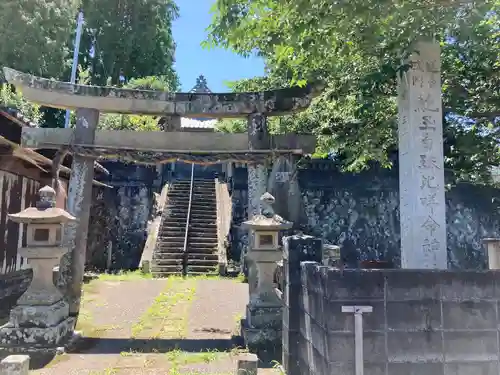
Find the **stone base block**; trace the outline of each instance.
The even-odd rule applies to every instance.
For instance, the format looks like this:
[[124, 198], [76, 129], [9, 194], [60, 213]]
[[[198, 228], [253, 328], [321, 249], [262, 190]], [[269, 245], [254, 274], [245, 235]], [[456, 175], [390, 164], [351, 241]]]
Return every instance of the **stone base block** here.
[[59, 347], [64, 346], [69, 340], [73, 339], [73, 331], [75, 323], [75, 318], [67, 318], [54, 326], [42, 328], [38, 327], [12, 327], [7, 324], [0, 328], [0, 349], [10, 352], [17, 352], [24, 351], [28, 352], [35, 351], [57, 351]]
[[27, 355], [11, 355], [3, 359], [0, 363], [0, 374], [5, 375], [29, 375], [29, 369], [30, 357]]
[[54, 304], [47, 306], [42, 305], [32, 306], [18, 305], [13, 309], [11, 310], [10, 319], [6, 326], [14, 328], [24, 327], [29, 328], [33, 327], [44, 328], [48, 328], [56, 326], [69, 316], [69, 306], [67, 302], [60, 300]]
[[263, 327], [266, 328], [273, 328], [277, 329], [281, 328], [282, 324], [282, 305], [268, 306], [263, 306], [259, 305], [247, 304], [246, 315], [249, 326], [257, 328]]
[[254, 354], [246, 353], [239, 356], [237, 363], [237, 375], [258, 375], [258, 357]]
[[264, 327], [258, 328], [248, 325], [247, 319], [241, 319], [241, 325], [242, 335], [246, 345], [251, 353], [255, 353], [264, 361], [277, 360], [281, 360], [282, 342], [282, 328], [268, 328]]

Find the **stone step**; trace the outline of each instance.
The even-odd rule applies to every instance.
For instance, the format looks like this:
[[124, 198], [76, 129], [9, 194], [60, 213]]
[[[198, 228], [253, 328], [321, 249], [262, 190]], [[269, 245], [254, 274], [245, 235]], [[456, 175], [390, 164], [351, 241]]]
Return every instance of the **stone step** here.
[[171, 227], [169, 228], [161, 228], [159, 232], [158, 233], [159, 236], [163, 238], [173, 238], [171, 239], [179, 238], [183, 238], [185, 233], [185, 226], [180, 226], [176, 228]]
[[176, 223], [166, 223], [160, 227], [159, 232], [157, 232], [161, 234], [164, 229], [166, 229], [171, 228], [175, 230], [180, 230], [185, 231], [185, 225], [186, 223], [184, 219], [183, 221], [179, 221]]
[[196, 234], [196, 233], [205, 234], [217, 234], [217, 230], [215, 227], [207, 228], [202, 227], [204, 226], [198, 225], [197, 226], [192, 224], [189, 227], [189, 235]]
[[[216, 240], [217, 239], [206, 238], [196, 237], [198, 238], [194, 238], [188, 239], [188, 247], [194, 249], [198, 250], [196, 249], [200, 248], [200, 244], [206, 245], [203, 247], [202, 245], [202, 248], [207, 248], [216, 249], [218, 248], [218, 244]], [[190, 240], [197, 241], [195, 242], [190, 242]], [[196, 251], [192, 251], [190, 252], [194, 252]]]
[[[206, 233], [205, 232], [213, 233], [217, 233], [217, 227], [215, 223], [206, 221], [200, 222], [195, 222], [191, 219], [189, 225], [189, 229], [190, 231]], [[182, 221], [164, 222], [158, 232], [161, 233], [166, 230], [179, 231], [184, 231], [186, 224], [186, 220]]]
[[[181, 252], [162, 252], [158, 251], [153, 254], [153, 259], [183, 259], [184, 255], [181, 248]], [[193, 259], [197, 260], [218, 261], [218, 254], [200, 253], [188, 253], [188, 260]]]
[[[188, 266], [198, 266], [213, 267], [217, 265], [218, 263], [218, 259], [214, 260], [194, 259], [188, 259]], [[154, 265], [157, 266], [173, 266], [178, 265], [182, 266], [183, 264], [183, 259], [155, 259], [154, 261]]]
[[211, 266], [198, 265], [194, 265], [188, 264], [187, 269], [187, 274], [201, 274], [216, 273], [217, 271], [217, 265]]
[[176, 205], [188, 205], [189, 203], [189, 198], [184, 196], [180, 197], [179, 195], [179, 197], [169, 198], [165, 205], [166, 207]]
[[[217, 218], [217, 216], [215, 212], [200, 211], [192, 211], [191, 214], [191, 218], [200, 219], [202, 219], [213, 222], [216, 222]], [[168, 217], [173, 219], [178, 220], [186, 219], [187, 215], [182, 213], [183, 212], [172, 212]]]
[[153, 277], [160, 277], [173, 274], [182, 274], [183, 270], [183, 266], [181, 265], [166, 265], [168, 266], [161, 265], [157, 265], [153, 262], [152, 266], [151, 267], [151, 271], [153, 275]]
[[[178, 254], [183, 255], [183, 246], [174, 248], [167, 246], [163, 246], [162, 244], [158, 244], [155, 250], [156, 254]], [[194, 254], [217, 255], [217, 247], [212, 246], [206, 248], [202, 247], [198, 247], [188, 246], [188, 252]]]
[[[212, 207], [205, 205], [192, 205], [191, 208], [191, 212], [196, 211], [194, 212], [207, 213], [216, 213], [216, 206]], [[168, 213], [182, 213], [187, 212], [188, 208], [188, 206], [176, 206], [174, 205], [169, 207], [164, 211], [168, 211]]]
[[190, 236], [198, 234], [206, 234], [215, 235], [216, 238], [217, 236], [217, 230], [214, 228], [208, 228], [196, 227], [190, 226], [189, 229], [189, 234]]
[[[188, 242], [188, 247], [198, 250], [204, 250], [201, 252], [205, 253], [209, 250], [212, 251], [217, 248], [217, 241], [213, 240], [201, 238], [191, 239], [197, 242]], [[157, 248], [162, 250], [165, 249], [172, 249], [170, 250], [179, 249], [183, 249], [184, 243], [184, 238], [173, 239], [171, 238], [166, 240], [160, 237], [157, 243]], [[192, 253], [196, 253], [196, 251], [191, 251]]]
[[166, 217], [177, 220], [184, 218], [184, 220], [187, 216], [187, 210], [183, 211], [177, 209], [175, 210], [167, 212], [169, 213], [165, 212]]
[[217, 213], [215, 209], [210, 209], [198, 207], [192, 207], [191, 210], [191, 215], [193, 215], [194, 217], [195, 214], [200, 215], [215, 215], [215, 217]]
[[160, 227], [159, 232], [160, 233], [167, 231], [180, 232], [178, 231], [184, 232], [186, 227], [186, 221], [177, 221], [177, 223], [162, 223], [164, 224]]
[[[199, 189], [195, 187], [193, 190], [193, 196], [198, 196], [202, 197], [204, 196], [215, 197], [216, 195], [215, 189]], [[189, 188], [185, 189], [182, 189], [172, 190], [168, 192], [168, 197], [177, 196], [189, 196], [190, 192]]]
[[217, 235], [208, 233], [206, 234], [197, 233], [193, 233], [189, 232], [188, 241], [188, 245], [190, 242], [190, 241], [194, 240], [198, 242], [202, 241], [213, 242], [217, 244]]
[[169, 223], [164, 222], [160, 228], [159, 232], [161, 233], [162, 231], [166, 230], [181, 231], [185, 231], [186, 224], [186, 220], [181, 220], [183, 221], [177, 220], [177, 222], [167, 222]]
[[[203, 253], [206, 250], [212, 250], [216, 251], [218, 246], [217, 242], [208, 240], [201, 238], [193, 238], [190, 243], [188, 240], [188, 244], [189, 248], [198, 250], [204, 250]], [[192, 251], [190, 252], [194, 252], [196, 251]]]
[[[215, 184], [198, 184], [194, 183], [193, 186], [193, 190], [199, 190], [206, 191], [215, 190]], [[175, 184], [171, 186], [173, 187], [169, 187], [169, 192], [179, 190], [189, 190], [191, 185], [189, 184], [191, 183], [184, 183], [182, 184]]]
[[170, 209], [179, 208], [186, 209], [189, 207], [189, 203], [187, 202], [180, 202], [170, 201], [169, 203], [165, 205], [164, 210], [165, 211]]
[[183, 246], [184, 240], [184, 236], [174, 237], [176, 236], [159, 236], [158, 241], [161, 244], [180, 244], [181, 248]]
[[161, 259], [161, 257], [162, 259], [164, 254], [175, 254], [181, 256], [183, 253], [183, 246], [169, 246], [165, 244], [162, 244], [160, 248], [160, 244], [157, 244], [153, 255], [153, 259], [155, 259], [155, 255], [156, 256]]
[[190, 190], [189, 186], [185, 187], [180, 187], [174, 188], [168, 191], [167, 196], [169, 197], [177, 195], [189, 195]]
[[214, 203], [206, 202], [193, 202], [191, 206], [191, 210], [197, 209], [204, 210], [216, 211], [216, 208], [217, 206], [215, 202]]
[[[217, 205], [215, 200], [209, 200], [202, 198], [204, 199], [193, 199], [191, 203], [192, 206], [204, 206], [212, 208], [216, 208]], [[185, 207], [189, 207], [189, 199], [188, 197], [184, 197], [184, 198], [176, 200], [169, 200], [169, 201], [166, 205], [167, 208], [170, 207], [180, 206]]]
[[[175, 259], [177, 258], [171, 259], [170, 259], [153, 258], [153, 268], [159, 266], [180, 266], [182, 271], [183, 262], [183, 258], [182, 257], [178, 259]], [[184, 254], [178, 254], [182, 256]]]
[[200, 228], [213, 229], [217, 230], [217, 221], [215, 220], [200, 219], [195, 217], [191, 217], [190, 220], [190, 227], [193, 228]]
[[185, 226], [185, 225], [187, 218], [187, 217], [183, 219], [177, 218], [168, 218], [168, 219], [163, 221], [162, 223], [162, 227], [176, 227], [174, 228]]
[[163, 230], [158, 233], [158, 236], [163, 239], [169, 238], [173, 238], [184, 239], [185, 235], [185, 231], [182, 227], [181, 230], [177, 231], [171, 230]]
[[[192, 198], [192, 203], [194, 204], [205, 203], [209, 204], [210, 203], [216, 203], [216, 198], [214, 194], [214, 196], [210, 196], [200, 195], [194, 194]], [[169, 200], [165, 203], [169, 204], [172, 202], [188, 204], [189, 202], [189, 194], [184, 194], [186, 195], [181, 195], [169, 196]]]

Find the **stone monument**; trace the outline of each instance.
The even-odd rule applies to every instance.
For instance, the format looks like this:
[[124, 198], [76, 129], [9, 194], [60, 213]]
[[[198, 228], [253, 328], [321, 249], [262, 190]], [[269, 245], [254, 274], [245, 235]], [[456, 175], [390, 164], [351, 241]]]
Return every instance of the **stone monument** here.
[[[272, 355], [281, 353], [282, 309], [282, 302], [276, 293], [274, 283], [274, 272], [277, 266], [277, 262], [283, 257], [279, 244], [279, 232], [291, 228], [293, 223], [285, 220], [274, 212], [272, 205], [275, 201], [273, 196], [265, 192], [261, 197], [261, 207], [260, 214], [242, 224], [251, 232], [248, 256], [255, 266], [256, 275], [249, 273], [249, 285], [253, 283], [257, 287], [250, 290], [250, 300], [247, 306], [246, 317], [242, 322], [242, 330], [244, 339], [250, 351], [258, 353], [268, 353]], [[258, 280], [251, 280], [256, 276]]]
[[440, 45], [436, 42], [420, 42], [415, 45], [415, 51], [407, 62], [410, 68], [399, 78], [398, 114], [399, 120], [398, 132], [399, 138], [400, 221], [401, 229], [401, 268], [420, 269], [447, 269], [446, 216], [443, 141], [443, 126], [442, 122]]
[[75, 322], [75, 318], [69, 318], [69, 306], [53, 282], [53, 268], [58, 265], [61, 258], [69, 249], [63, 245], [63, 225], [76, 219], [64, 210], [56, 207], [56, 193], [53, 188], [46, 186], [39, 190], [39, 199], [35, 207], [30, 207], [19, 213], [8, 215], [10, 220], [27, 226], [26, 246], [19, 249], [19, 254], [27, 260], [33, 271], [33, 278], [27, 290], [19, 299], [15, 308], [11, 311], [9, 322], [0, 327], [0, 347], [5, 350], [18, 352], [47, 351], [55, 350], [63, 344], [67, 338], [72, 337]]

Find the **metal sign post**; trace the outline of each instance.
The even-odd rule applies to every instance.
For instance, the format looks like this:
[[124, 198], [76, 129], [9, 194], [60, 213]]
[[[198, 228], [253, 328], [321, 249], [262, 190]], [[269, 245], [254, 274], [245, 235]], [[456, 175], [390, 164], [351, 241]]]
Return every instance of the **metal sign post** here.
[[364, 371], [363, 343], [363, 313], [370, 313], [374, 310], [372, 306], [342, 306], [342, 313], [354, 313], [355, 329], [355, 375], [363, 375]]

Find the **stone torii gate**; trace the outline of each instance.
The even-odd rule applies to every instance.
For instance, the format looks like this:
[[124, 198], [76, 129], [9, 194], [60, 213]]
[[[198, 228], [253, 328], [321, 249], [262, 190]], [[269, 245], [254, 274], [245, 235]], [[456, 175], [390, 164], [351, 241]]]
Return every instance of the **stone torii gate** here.
[[[297, 155], [314, 152], [316, 141], [312, 135], [269, 135], [266, 121], [267, 116], [277, 116], [306, 109], [319, 89], [313, 86], [247, 93], [171, 93], [158, 91], [136, 90], [80, 85], [40, 78], [4, 67], [5, 78], [12, 84], [29, 100], [48, 107], [76, 110], [77, 121], [75, 129], [57, 129], [23, 128], [21, 143], [22, 147], [54, 149], [71, 152], [74, 156], [68, 191], [67, 210], [78, 219], [66, 227], [70, 252], [61, 262], [59, 280], [59, 286], [64, 290], [70, 306], [70, 315], [78, 316], [84, 268], [94, 163], [97, 158], [112, 158], [139, 163], [153, 164], [170, 162], [180, 159], [186, 162], [213, 162], [236, 161], [248, 163], [248, 220], [259, 213], [260, 197], [266, 192], [268, 180], [266, 162], [270, 157], [292, 159]], [[236, 134], [179, 132], [97, 131], [100, 112], [161, 116], [201, 118], [248, 117], [247, 134]], [[298, 195], [290, 199], [301, 199]]]

